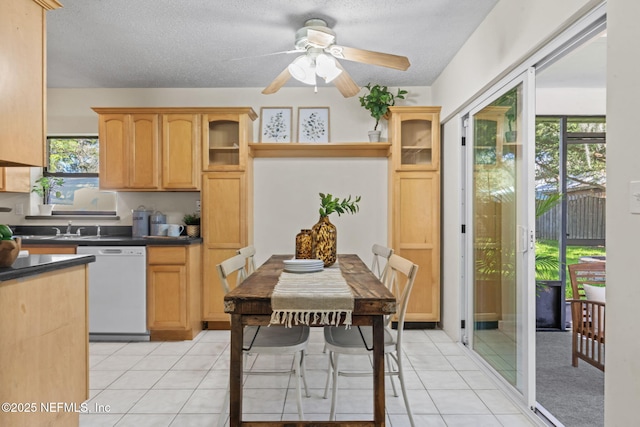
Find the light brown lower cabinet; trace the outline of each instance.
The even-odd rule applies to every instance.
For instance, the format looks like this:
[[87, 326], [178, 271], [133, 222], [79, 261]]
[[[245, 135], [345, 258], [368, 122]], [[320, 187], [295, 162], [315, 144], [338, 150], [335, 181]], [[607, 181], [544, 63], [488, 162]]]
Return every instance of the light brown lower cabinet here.
[[202, 272], [201, 253], [202, 245], [193, 245], [183, 246], [147, 246], [147, 320], [151, 340], [186, 340], [193, 339], [202, 329], [201, 302], [201, 283]]
[[78, 426], [81, 404], [89, 398], [88, 373], [88, 355], [87, 264], [46, 273], [0, 282], [0, 376], [2, 384], [0, 388], [0, 401], [9, 405], [0, 412], [0, 426], [22, 427], [43, 426], [57, 427]]

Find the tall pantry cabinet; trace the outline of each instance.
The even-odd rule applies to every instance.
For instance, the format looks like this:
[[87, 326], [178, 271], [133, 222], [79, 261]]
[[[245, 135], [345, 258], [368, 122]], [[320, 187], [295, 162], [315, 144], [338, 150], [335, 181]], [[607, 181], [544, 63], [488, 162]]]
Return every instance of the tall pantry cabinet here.
[[419, 267], [407, 311], [406, 322], [440, 322], [440, 124], [439, 119], [440, 107], [409, 107], [390, 107], [389, 134], [391, 145], [391, 158], [389, 162], [389, 242], [395, 253], [416, 263]]
[[[253, 207], [252, 202], [253, 163], [249, 153], [249, 144], [253, 139], [253, 121], [258, 117], [251, 108], [224, 108], [217, 112], [209, 112], [203, 116], [202, 151], [203, 170], [201, 196], [202, 205], [201, 232], [204, 243], [203, 272], [203, 320], [207, 322], [210, 329], [229, 328], [229, 315], [224, 312], [223, 300], [224, 294], [215, 266], [228, 258], [235, 255], [238, 249], [251, 244]], [[235, 277], [229, 283], [235, 283]]]

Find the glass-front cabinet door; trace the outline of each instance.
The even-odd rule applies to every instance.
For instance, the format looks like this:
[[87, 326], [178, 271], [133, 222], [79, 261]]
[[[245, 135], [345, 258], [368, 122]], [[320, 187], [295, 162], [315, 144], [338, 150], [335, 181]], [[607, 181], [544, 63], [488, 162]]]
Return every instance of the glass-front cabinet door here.
[[257, 116], [251, 108], [239, 108], [233, 109], [225, 108], [223, 112], [212, 112], [204, 114], [203, 121], [204, 126], [203, 139], [203, 170], [208, 171], [241, 170], [245, 170], [248, 153], [248, 143], [252, 141], [253, 121]]
[[400, 144], [394, 143], [392, 148], [393, 152], [393, 159], [395, 170], [437, 170], [439, 166], [439, 145], [440, 141], [439, 126], [439, 119], [440, 107], [390, 107], [389, 135], [390, 141], [400, 141]]

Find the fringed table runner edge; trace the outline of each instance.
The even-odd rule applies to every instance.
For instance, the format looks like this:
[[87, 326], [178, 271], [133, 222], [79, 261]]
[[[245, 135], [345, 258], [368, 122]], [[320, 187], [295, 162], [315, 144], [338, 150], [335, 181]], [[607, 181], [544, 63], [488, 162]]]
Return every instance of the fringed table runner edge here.
[[273, 312], [271, 317], [270, 324], [281, 324], [287, 327], [295, 325], [331, 325], [336, 326], [343, 323], [348, 329], [352, 322], [352, 315], [354, 304], [354, 299], [350, 288], [339, 269], [328, 268], [319, 272], [299, 274], [295, 273], [282, 272], [272, 294], [271, 300]]

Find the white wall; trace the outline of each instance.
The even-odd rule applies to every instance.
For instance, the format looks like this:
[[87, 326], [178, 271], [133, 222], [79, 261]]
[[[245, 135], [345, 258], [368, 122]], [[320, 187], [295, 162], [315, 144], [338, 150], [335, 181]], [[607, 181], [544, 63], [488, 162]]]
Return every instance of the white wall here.
[[272, 253], [295, 253], [295, 235], [302, 229], [310, 229], [319, 219], [320, 198], [319, 193], [330, 193], [339, 198], [361, 196], [360, 210], [357, 214], [330, 215], [330, 220], [337, 228], [338, 241], [337, 245], [338, 253], [358, 254], [367, 264], [371, 261], [371, 246], [375, 243], [387, 244], [387, 159], [372, 159], [347, 158], [341, 159], [254, 159], [254, 243], [257, 249], [256, 260], [259, 266]]
[[638, 116], [635, 106], [640, 98], [640, 57], [629, 53], [637, 51], [637, 43], [640, 38], [640, 27], [636, 18], [640, 15], [640, 3], [621, 0], [609, 0], [607, 18], [608, 45], [607, 52], [607, 220], [606, 228], [607, 248], [607, 325], [605, 391], [605, 425], [610, 427], [638, 425], [637, 407], [640, 400], [640, 341], [634, 335], [640, 297], [640, 289], [637, 270], [640, 263], [640, 214], [630, 214], [629, 203], [630, 196], [629, 181], [640, 181], [640, 147], [637, 128]]
[[591, 88], [538, 88], [536, 91], [536, 114], [539, 115], [606, 115], [606, 88], [595, 89]]
[[[261, 95], [262, 88], [185, 89], [181, 88], [147, 89], [48, 89], [48, 113], [47, 130], [49, 135], [65, 135], [98, 134], [98, 116], [90, 107], [189, 107], [250, 106], [259, 114], [262, 106], [293, 106], [293, 128], [297, 129], [297, 107], [330, 106], [330, 142], [363, 142], [368, 140], [367, 132], [373, 128], [374, 121], [360, 105], [357, 97], [345, 98], [333, 87], [321, 88], [315, 94], [312, 87], [300, 88], [284, 88], [274, 95]], [[131, 211], [141, 204], [167, 213], [176, 221], [182, 218], [183, 214], [195, 211], [195, 205], [200, 193], [163, 192], [157, 193], [119, 192], [118, 197], [118, 214], [122, 218], [117, 222], [102, 222], [107, 225], [131, 225]], [[0, 193], [0, 206], [13, 207], [22, 204], [27, 214], [37, 215], [37, 200], [36, 195]], [[402, 87], [410, 92], [407, 99], [398, 101], [398, 105], [431, 105], [431, 93], [429, 87]], [[0, 213], [0, 223], [41, 225], [53, 225], [55, 221], [24, 220], [24, 215], [16, 215], [15, 211], [10, 213]], [[284, 160], [281, 170], [273, 170], [256, 178], [267, 182], [281, 180], [280, 172], [286, 173], [287, 165], [296, 165], [299, 159]], [[341, 159], [326, 160], [325, 170], [340, 170]], [[274, 222], [278, 219], [269, 212], [256, 211], [256, 216], [271, 218]], [[254, 140], [259, 141], [259, 118], [254, 123]], [[312, 173], [307, 179], [309, 183], [316, 180], [319, 188], [323, 182]], [[387, 122], [382, 120], [383, 139], [387, 137]], [[94, 221], [76, 221], [80, 225], [93, 225]], [[375, 171], [363, 172], [364, 176], [379, 172]], [[34, 167], [32, 175], [36, 178], [39, 174]], [[386, 204], [375, 209], [386, 209]], [[329, 192], [328, 188], [319, 191]]]
[[501, 0], [464, 45], [432, 86], [433, 105], [441, 105], [444, 129], [442, 180], [443, 184], [443, 213], [442, 316], [442, 327], [449, 336], [456, 340], [460, 338], [461, 299], [461, 238], [460, 234], [461, 202], [461, 150], [460, 117], [451, 115], [475, 98], [485, 86], [519, 64], [544, 42], [550, 39], [598, 2], [593, 0], [573, 0], [558, 2], [551, 0], [542, 0], [533, 2]]
[[433, 100], [436, 105], [442, 105], [442, 117], [446, 118], [458, 108], [464, 105], [492, 80], [520, 63], [586, 11], [601, 2], [597, 0], [567, 0], [560, 2], [553, 0], [521, 1], [500, 0], [478, 28], [463, 46], [432, 86]]

